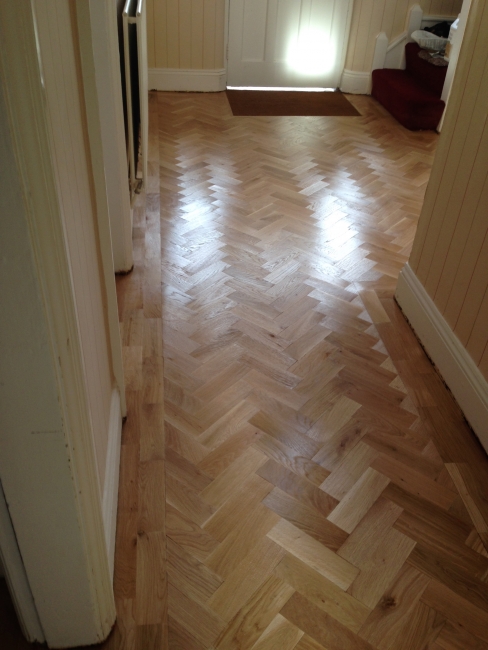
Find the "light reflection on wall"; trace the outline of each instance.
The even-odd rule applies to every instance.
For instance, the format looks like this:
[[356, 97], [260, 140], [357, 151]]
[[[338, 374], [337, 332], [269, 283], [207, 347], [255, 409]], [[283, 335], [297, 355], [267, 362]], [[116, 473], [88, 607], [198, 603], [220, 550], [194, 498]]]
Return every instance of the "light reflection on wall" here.
[[336, 61], [336, 44], [325, 31], [317, 28], [310, 28], [306, 29], [302, 29], [298, 37], [293, 39], [288, 48], [287, 59], [287, 63], [290, 69], [305, 76], [318, 76], [326, 74], [333, 69]]

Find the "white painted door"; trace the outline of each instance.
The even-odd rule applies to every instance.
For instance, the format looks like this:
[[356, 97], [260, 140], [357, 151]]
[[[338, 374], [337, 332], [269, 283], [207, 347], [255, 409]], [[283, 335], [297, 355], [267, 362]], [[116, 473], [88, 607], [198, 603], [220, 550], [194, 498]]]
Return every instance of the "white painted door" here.
[[228, 86], [285, 87], [322, 87], [335, 88], [339, 86], [344, 65], [345, 55], [350, 26], [352, 0], [230, 0], [229, 23]]

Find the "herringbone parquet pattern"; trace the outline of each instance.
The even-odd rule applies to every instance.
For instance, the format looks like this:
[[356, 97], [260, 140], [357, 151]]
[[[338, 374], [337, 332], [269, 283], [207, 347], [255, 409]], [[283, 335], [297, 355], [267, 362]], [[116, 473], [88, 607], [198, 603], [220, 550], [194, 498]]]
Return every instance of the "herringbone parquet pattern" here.
[[[474, 462], [485, 473], [486, 461], [457, 409], [392, 300], [398, 272], [408, 257], [436, 143], [435, 133], [407, 133], [367, 97], [352, 98], [362, 118], [233, 118], [223, 94], [202, 95], [161, 93], [151, 95], [151, 183], [135, 214], [136, 269], [119, 283], [121, 326], [126, 361], [129, 419], [124, 430], [116, 576], [119, 621], [110, 648], [217, 650], [451, 650], [488, 648], [488, 556], [482, 542], [485, 521], [482, 498], [472, 500], [465, 489]], [[164, 411], [161, 380], [164, 356]]]

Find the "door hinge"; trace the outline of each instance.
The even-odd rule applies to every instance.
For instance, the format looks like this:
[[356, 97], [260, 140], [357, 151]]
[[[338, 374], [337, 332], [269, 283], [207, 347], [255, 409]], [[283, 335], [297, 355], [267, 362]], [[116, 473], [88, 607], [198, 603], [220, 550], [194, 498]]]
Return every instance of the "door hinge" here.
[[227, 44], [226, 47], [226, 60], [230, 59], [229, 58], [229, 44]]

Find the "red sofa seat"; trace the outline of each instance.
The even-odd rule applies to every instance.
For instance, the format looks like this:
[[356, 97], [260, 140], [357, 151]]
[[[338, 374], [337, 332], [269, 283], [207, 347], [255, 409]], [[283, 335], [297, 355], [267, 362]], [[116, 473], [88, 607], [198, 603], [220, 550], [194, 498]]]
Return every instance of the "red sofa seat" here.
[[410, 130], [435, 129], [441, 119], [445, 104], [440, 98], [447, 70], [447, 67], [437, 67], [418, 57], [420, 47], [413, 42], [406, 45], [406, 70], [390, 69], [382, 69], [374, 70], [372, 76], [373, 81], [372, 94], [403, 126]]

